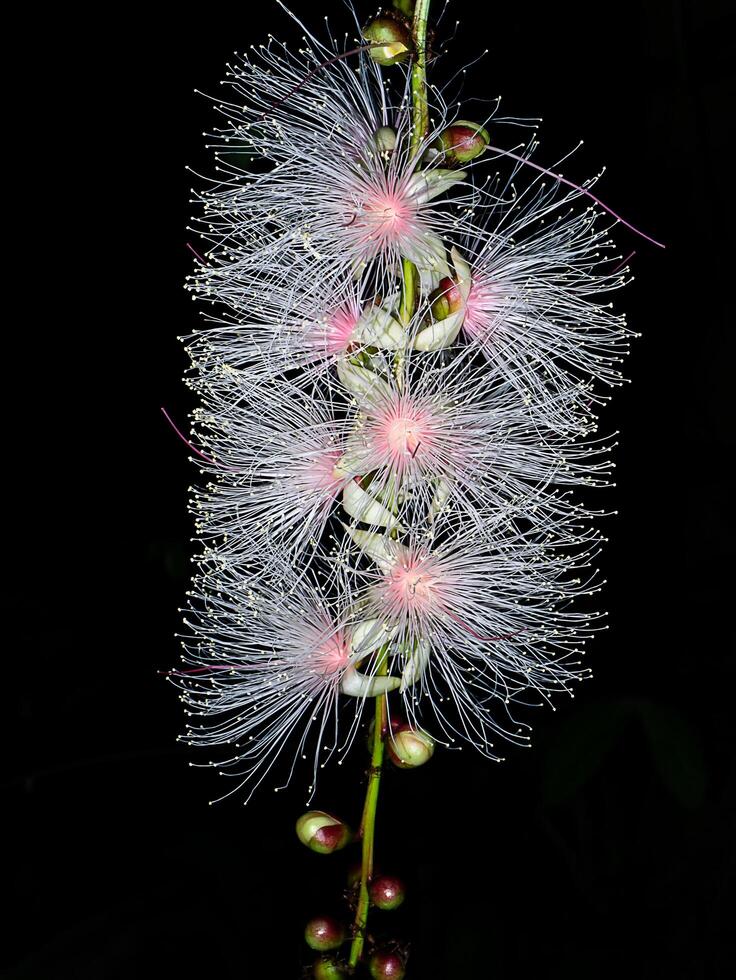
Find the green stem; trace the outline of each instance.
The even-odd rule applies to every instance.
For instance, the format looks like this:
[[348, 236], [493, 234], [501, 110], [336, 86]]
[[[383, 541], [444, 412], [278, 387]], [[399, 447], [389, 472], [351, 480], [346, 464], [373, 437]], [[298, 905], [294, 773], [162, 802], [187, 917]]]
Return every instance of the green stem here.
[[[349, 965], [354, 968], [360, 961], [364, 947], [370, 901], [368, 889], [373, 872], [373, 863], [376, 815], [384, 755], [384, 751], [387, 717], [386, 694], [376, 698], [373, 740], [369, 777], [361, 824], [362, 850], [361, 876]], [[376, 673], [385, 675], [387, 671], [387, 658], [383, 655]]]
[[412, 100], [413, 105], [411, 149], [412, 153], [416, 153], [428, 130], [428, 109], [426, 85], [426, 45], [427, 25], [430, 0], [416, 0], [413, 24], [413, 37], [415, 50], [411, 78]]
[[[416, 0], [413, 23], [414, 55], [411, 72], [412, 112], [412, 124], [410, 150], [412, 157], [417, 154], [427, 133], [429, 124], [426, 79], [426, 42], [428, 15], [430, 0]], [[402, 263], [403, 272], [400, 317], [403, 326], [408, 325], [415, 310], [418, 290], [418, 276], [416, 268], [407, 258]]]
[[[387, 729], [387, 697], [383, 695], [376, 698], [374, 728], [370, 770], [361, 824], [362, 850], [361, 875], [349, 964], [352, 970], [360, 963], [365, 943], [370, 902], [369, 887], [373, 872], [374, 847], [377, 806], [384, 758]], [[427, 25], [430, 0], [416, 0], [413, 24], [413, 35], [415, 54], [411, 72], [412, 112], [411, 154], [416, 155], [428, 130], [428, 110], [426, 84], [426, 45]], [[416, 267], [405, 258], [402, 263], [402, 293], [400, 317], [403, 324], [408, 325], [415, 311], [419, 287], [419, 277]], [[377, 667], [376, 675], [385, 675], [388, 670], [388, 656], [384, 653]]]

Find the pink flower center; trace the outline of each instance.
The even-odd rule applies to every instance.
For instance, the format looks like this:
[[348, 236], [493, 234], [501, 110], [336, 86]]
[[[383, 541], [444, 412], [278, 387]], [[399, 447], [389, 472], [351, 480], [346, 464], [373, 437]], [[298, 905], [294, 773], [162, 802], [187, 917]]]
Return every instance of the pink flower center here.
[[300, 473], [301, 478], [305, 487], [311, 490], [328, 493], [332, 495], [337, 493], [343, 481], [341, 477], [335, 475], [334, 469], [340, 459], [341, 453], [337, 448], [326, 449], [320, 454], [308, 459]]
[[396, 469], [404, 469], [433, 445], [434, 419], [429, 411], [402, 399], [398, 404], [381, 413], [376, 421], [374, 445], [380, 456]]
[[359, 313], [349, 306], [341, 306], [316, 325], [313, 337], [314, 345], [322, 352], [333, 355], [342, 353], [347, 350], [351, 343], [353, 332], [359, 320]]
[[412, 236], [415, 230], [414, 221], [416, 214], [416, 207], [406, 195], [397, 190], [383, 189], [368, 192], [363, 201], [361, 209], [356, 216], [353, 227], [359, 229], [362, 235], [362, 244], [373, 254], [397, 246]]
[[430, 613], [436, 611], [442, 604], [443, 583], [431, 558], [412, 555], [398, 562], [387, 576], [387, 592], [386, 597], [395, 610], [402, 612]]
[[331, 676], [348, 665], [349, 661], [349, 655], [347, 642], [343, 631], [338, 631], [337, 633], [318, 646], [311, 655], [316, 671], [327, 676]]

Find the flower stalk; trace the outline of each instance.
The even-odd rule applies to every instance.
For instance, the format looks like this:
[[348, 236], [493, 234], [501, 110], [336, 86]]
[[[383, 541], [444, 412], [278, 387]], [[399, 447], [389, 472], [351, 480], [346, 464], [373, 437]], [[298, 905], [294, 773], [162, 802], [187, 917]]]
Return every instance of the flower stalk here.
[[[354, 923], [354, 933], [350, 952], [349, 965], [354, 968], [360, 962], [365, 943], [368, 915], [370, 904], [369, 887], [373, 872], [375, 832], [378, 800], [385, 752], [385, 740], [387, 721], [386, 694], [375, 699], [375, 721], [369, 774], [360, 832], [362, 841], [361, 875], [359, 884], [358, 901]], [[383, 657], [377, 671], [379, 675], [386, 674], [386, 658]]]
[[[377, 807], [385, 753], [385, 739], [387, 732], [387, 705], [386, 694], [375, 698], [375, 717], [371, 761], [360, 832], [362, 843], [361, 873], [349, 966], [354, 969], [361, 960], [365, 943], [370, 900], [369, 889], [373, 871], [375, 834]], [[428, 114], [426, 84], [426, 39], [430, 0], [416, 0], [413, 24], [414, 58], [411, 71], [412, 111], [411, 155], [417, 156], [428, 129]], [[402, 292], [399, 316], [403, 326], [408, 326], [415, 312], [419, 284], [416, 266], [409, 259], [402, 259]], [[377, 670], [379, 676], [387, 673], [387, 658], [384, 654], [380, 659]], [[397, 355], [395, 367], [398, 381], [400, 372], [400, 360]]]

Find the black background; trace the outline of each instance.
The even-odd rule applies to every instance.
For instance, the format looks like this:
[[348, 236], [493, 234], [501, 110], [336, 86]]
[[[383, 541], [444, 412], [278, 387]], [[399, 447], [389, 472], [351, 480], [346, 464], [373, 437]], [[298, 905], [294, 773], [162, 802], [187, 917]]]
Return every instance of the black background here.
[[[190, 567], [187, 486], [198, 474], [158, 411], [163, 404], [183, 423], [192, 404], [180, 379], [186, 362], [176, 336], [194, 328], [197, 311], [181, 287], [192, 261], [186, 249], [190, 178], [183, 166], [208, 167], [201, 132], [214, 118], [195, 86], [216, 95], [227, 57], [270, 32], [295, 39], [298, 34], [278, 7], [214, 4], [178, 16], [146, 8], [43, 15], [43, 54], [28, 40], [21, 89], [41, 83], [24, 110], [19, 157], [33, 178], [21, 208], [37, 214], [32, 241], [10, 267], [31, 272], [19, 318], [6, 332], [29, 342], [5, 364], [14, 405], [6, 424], [6, 586], [3, 591], [5, 647], [5, 891], [14, 905], [1, 955], [12, 978], [297, 977], [309, 959], [300, 932], [310, 914], [339, 909], [349, 853], [321, 859], [300, 847], [291, 828], [305, 804], [301, 782], [278, 796], [264, 789], [246, 809], [233, 800], [209, 807], [220, 786], [213, 772], [188, 768], [189, 754], [174, 741], [183, 719], [174, 691], [158, 674], [178, 658], [176, 631]], [[597, 192], [629, 220], [668, 245], [666, 252], [618, 229], [623, 255], [635, 248], [635, 281], [618, 300], [642, 335], [626, 368], [633, 383], [617, 392], [603, 425], [621, 430], [611, 538], [602, 560], [611, 628], [591, 649], [596, 678], [556, 713], [536, 711], [534, 748], [495, 766], [470, 752], [439, 754], [422, 771], [387, 773], [379, 818], [379, 863], [406, 876], [410, 894], [401, 913], [374, 915], [376, 928], [411, 942], [411, 978], [704, 978], [730, 975], [728, 906], [735, 868], [732, 608], [733, 506], [726, 475], [732, 449], [732, 267], [724, 251], [732, 183], [733, 29], [717, 3], [675, 2], [488, 6], [455, 0], [438, 34], [446, 37], [456, 16], [462, 21], [437, 78], [489, 47], [491, 53], [470, 74], [467, 93], [503, 97], [506, 114], [544, 117], [539, 160], [553, 162], [583, 136], [586, 145], [567, 166], [568, 177], [582, 179], [608, 165]], [[315, 804], [358, 820], [365, 758], [357, 745], [352, 763], [325, 778]], [[316, 6], [293, 0], [296, 11], [318, 29], [323, 14], [352, 31], [349, 15], [335, 0]]]

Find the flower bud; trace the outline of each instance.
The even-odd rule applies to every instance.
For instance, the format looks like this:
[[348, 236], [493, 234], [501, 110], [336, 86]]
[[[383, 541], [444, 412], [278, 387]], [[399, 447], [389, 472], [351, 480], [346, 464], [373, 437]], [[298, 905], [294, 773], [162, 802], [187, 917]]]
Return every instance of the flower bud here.
[[435, 745], [434, 740], [425, 732], [406, 725], [391, 738], [387, 739], [386, 746], [391, 761], [399, 768], [406, 769], [415, 768], [424, 764], [432, 757]]
[[370, 976], [375, 980], [402, 980], [405, 976], [405, 966], [404, 959], [397, 952], [382, 951], [378, 951], [371, 956], [369, 963]]
[[388, 875], [382, 875], [375, 878], [371, 883], [369, 891], [372, 903], [381, 910], [393, 910], [397, 908], [403, 903], [405, 896], [405, 887], [402, 881], [397, 877]]
[[307, 944], [314, 950], [322, 952], [338, 949], [342, 944], [345, 938], [345, 930], [341, 923], [329, 916], [321, 916], [311, 919], [305, 928], [304, 936]]
[[299, 840], [306, 846], [317, 853], [326, 854], [332, 853], [343, 848], [351, 839], [351, 831], [346, 824], [334, 817], [322, 811], [308, 811], [299, 818], [296, 824], [296, 830]]
[[371, 21], [362, 31], [363, 38], [373, 45], [368, 50], [370, 57], [380, 65], [387, 66], [396, 64], [406, 59], [412, 47], [411, 32], [409, 25], [402, 17], [390, 11], [385, 11]]
[[435, 320], [442, 321], [452, 314], [460, 311], [463, 306], [463, 299], [459, 284], [450, 277], [445, 277], [440, 280], [438, 288], [430, 295], [431, 310]]
[[344, 980], [347, 976], [347, 974], [341, 965], [333, 958], [329, 956], [321, 956], [315, 962], [313, 966], [313, 975], [316, 980]]
[[478, 124], [465, 120], [459, 120], [443, 130], [438, 139], [438, 147], [444, 153], [444, 162], [451, 166], [461, 166], [477, 158], [485, 151], [490, 141], [490, 136], [487, 130]]

